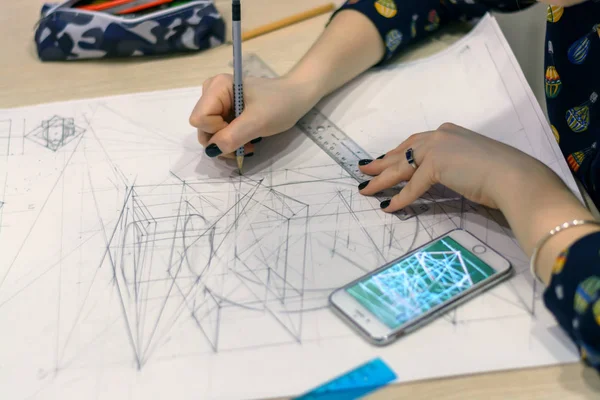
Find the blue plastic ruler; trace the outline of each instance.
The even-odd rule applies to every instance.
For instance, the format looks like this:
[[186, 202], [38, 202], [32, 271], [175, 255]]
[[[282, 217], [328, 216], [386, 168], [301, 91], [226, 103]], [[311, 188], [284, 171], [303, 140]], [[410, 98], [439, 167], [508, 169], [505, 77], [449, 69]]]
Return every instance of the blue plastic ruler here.
[[377, 358], [358, 367], [334, 379], [299, 397], [294, 398], [293, 400], [352, 400], [359, 399], [371, 393], [396, 380], [397, 376], [381, 359]]
[[[295, 124], [302, 131], [324, 151], [351, 176], [359, 183], [366, 181], [373, 178], [361, 173], [358, 167], [358, 162], [362, 159], [372, 159], [372, 157], [345, 133], [317, 109], [313, 108]], [[243, 75], [266, 78], [274, 78], [278, 75], [261, 59], [255, 54], [244, 55], [243, 64]], [[429, 210], [429, 206], [422, 202], [416, 202], [412, 205], [395, 213], [401, 220], [406, 220]], [[400, 188], [393, 188], [373, 196], [380, 201], [388, 199], [399, 192]]]

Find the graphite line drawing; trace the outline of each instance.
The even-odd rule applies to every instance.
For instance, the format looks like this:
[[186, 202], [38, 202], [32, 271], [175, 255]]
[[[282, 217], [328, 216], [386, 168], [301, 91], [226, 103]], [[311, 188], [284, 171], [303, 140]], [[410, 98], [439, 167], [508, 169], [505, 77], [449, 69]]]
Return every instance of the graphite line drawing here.
[[12, 126], [12, 122], [9, 118], [9, 120], [0, 120], [0, 155], [6, 155], [6, 156], [10, 155], [10, 148], [11, 136]]
[[55, 115], [50, 118], [42, 121], [40, 125], [26, 135], [26, 138], [55, 152], [62, 148], [84, 133], [86, 130], [75, 125], [74, 118], [65, 118]]
[[[205, 342], [212, 353], [254, 350], [280, 343], [300, 345], [315, 340], [303, 322], [307, 315], [326, 311], [328, 294], [348, 281], [412, 249], [418, 236], [424, 236], [428, 240], [457, 227], [467, 228], [472, 218], [494, 219], [499, 217], [489, 210], [466, 201], [460, 196], [441, 186], [432, 188], [421, 198], [431, 206], [429, 211], [412, 221], [401, 221], [381, 213], [369, 199], [355, 194], [355, 181], [337, 164], [264, 171], [256, 176], [185, 180], [172, 173], [168, 179], [157, 184], [131, 184], [123, 189], [116, 179], [105, 178], [122, 196], [117, 219], [110, 221], [99, 217], [105, 233], [107, 244], [100, 274], [111, 270], [110, 289], [119, 299], [119, 326], [127, 337], [132, 361], [140, 371], [163, 350], [165, 343], [185, 323], [187, 333], [197, 342]], [[57, 371], [68, 369], [83, 353], [74, 346], [73, 336], [89, 322], [92, 294], [77, 303], [77, 317], [63, 327], [57, 347]], [[494, 292], [487, 295], [522, 315], [534, 315], [528, 307], [535, 299], [515, 300]], [[91, 181], [79, 190], [82, 204], [92, 206], [106, 190]], [[445, 320], [454, 325], [484, 321], [490, 316], [462, 317], [460, 311]], [[112, 152], [107, 135], [96, 138], [106, 157]], [[119, 177], [124, 175], [117, 161], [107, 158], [107, 163]], [[88, 292], [97, 294], [99, 282], [95, 273]], [[238, 335], [233, 332], [254, 330], [255, 334]], [[86, 199], [84, 193], [91, 193], [95, 200]], [[77, 150], [73, 157], [84, 154], [84, 150]]]
[[[206, 341], [214, 353], [273, 345], [269, 337], [257, 341], [254, 335], [240, 337], [231, 333], [242, 328], [233, 320], [253, 318], [260, 330], [267, 328], [274, 337], [287, 337], [287, 342], [303, 344], [302, 320], [306, 312], [325, 310], [327, 295], [344, 281], [321, 286], [308, 276], [316, 271], [306, 265], [326, 252], [345, 263], [355, 263], [351, 254], [361, 247], [381, 263], [410, 249], [411, 233], [399, 237], [401, 221], [382, 224], [371, 204], [353, 195], [351, 190], [328, 190], [328, 197], [318, 201], [306, 191], [310, 185], [303, 181], [285, 186], [287, 192], [304, 194], [295, 198], [264, 183], [278, 181], [277, 177], [300, 171], [273, 171], [259, 180], [249, 177], [215, 180], [185, 181], [176, 176], [160, 185], [134, 185], [126, 190], [123, 210], [110, 237], [107, 260], [113, 272], [114, 287], [117, 292], [133, 357], [138, 369], [142, 369], [170, 334], [177, 321], [192, 320], [197, 339]], [[430, 215], [418, 217], [420, 227], [431, 238], [439, 234], [440, 217], [458, 213], [461, 221], [440, 229], [447, 230], [464, 225], [470, 216], [485, 213], [485, 209], [465, 202], [462, 198], [442, 187], [435, 187], [423, 197], [433, 205]], [[311, 168], [310, 174], [318, 176], [339, 166]], [[511, 303], [522, 315], [533, 314], [524, 304]], [[335, 231], [315, 228], [325, 224], [335, 219]], [[455, 313], [449, 323], [458, 324], [467, 322]], [[362, 270], [360, 262], [356, 266], [357, 276]], [[345, 176], [347, 183], [353, 182], [351, 177]]]
[[[145, 364], [157, 341], [168, 332], [169, 326], [183, 314], [189, 315], [214, 351], [243, 347], [243, 337], [234, 344], [223, 339], [221, 320], [230, 310], [243, 309], [273, 319], [273, 329], [278, 328], [299, 343], [301, 337], [302, 314], [289, 312], [302, 307], [307, 244], [308, 206], [258, 182], [243, 180], [238, 183], [201, 183], [196, 182], [166, 183], [159, 186], [132, 186], [126, 193], [125, 209], [117, 223], [109, 245], [115, 284], [123, 309], [128, 331], [138, 368]], [[218, 194], [228, 194], [233, 189], [233, 204], [223, 207]]]

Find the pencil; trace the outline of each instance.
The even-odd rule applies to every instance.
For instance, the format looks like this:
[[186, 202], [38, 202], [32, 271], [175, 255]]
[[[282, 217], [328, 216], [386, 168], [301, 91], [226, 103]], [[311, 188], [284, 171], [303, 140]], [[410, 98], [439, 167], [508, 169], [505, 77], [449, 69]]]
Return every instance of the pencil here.
[[251, 39], [256, 37], [294, 24], [329, 12], [335, 9], [335, 3], [330, 3], [288, 17], [272, 23], [270, 23], [243, 33], [242, 38], [243, 41]]
[[[233, 40], [233, 52], [234, 74], [234, 98], [235, 118], [239, 117], [242, 113], [244, 108], [243, 87], [242, 51], [241, 46], [241, 7], [240, 0], [232, 0], [232, 18]], [[244, 144], [236, 150], [236, 156], [237, 164], [240, 175], [242, 175], [243, 160], [245, 155], [244, 150]]]

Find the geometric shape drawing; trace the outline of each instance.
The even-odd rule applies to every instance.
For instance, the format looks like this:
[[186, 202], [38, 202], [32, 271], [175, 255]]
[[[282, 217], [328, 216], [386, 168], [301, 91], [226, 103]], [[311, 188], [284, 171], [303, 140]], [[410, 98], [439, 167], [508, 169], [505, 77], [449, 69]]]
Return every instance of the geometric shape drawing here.
[[43, 120], [40, 126], [37, 127], [32, 131], [26, 135], [27, 138], [53, 151], [56, 151], [65, 146], [70, 142], [85, 132], [85, 129], [75, 126], [73, 118], [63, 118], [56, 115], [47, 120]]
[[115, 284], [122, 306], [126, 328], [138, 368], [142, 368], [166, 337], [177, 336], [177, 324], [186, 319], [194, 326], [198, 336], [193, 342], [205, 342], [214, 352], [243, 348], [254, 348], [267, 344], [263, 333], [266, 328], [282, 342], [299, 343], [301, 338], [308, 214], [308, 206], [270, 188], [263, 186], [261, 181], [244, 180], [236, 183], [190, 182], [153, 186], [134, 186], [128, 191], [124, 209], [109, 246]]

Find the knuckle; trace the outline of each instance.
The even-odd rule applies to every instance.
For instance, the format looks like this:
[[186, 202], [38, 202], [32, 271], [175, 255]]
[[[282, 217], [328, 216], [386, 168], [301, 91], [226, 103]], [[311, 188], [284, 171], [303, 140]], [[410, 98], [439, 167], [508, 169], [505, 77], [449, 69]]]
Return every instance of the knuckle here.
[[230, 74], [218, 74], [220, 75], [216, 75], [213, 79], [213, 82], [218, 85], [224, 85], [229, 84], [232, 82], [232, 78]]
[[446, 130], [443, 130], [439, 129], [432, 133], [432, 139], [436, 142], [445, 141], [448, 136], [448, 134]]
[[207, 79], [203, 82], [202, 87], [204, 88], [202, 89], [207, 89], [210, 85], [212, 82], [214, 78], [215, 77], [211, 77]]
[[197, 113], [193, 112], [192, 113], [190, 116], [188, 121], [190, 125], [194, 127], [198, 127], [199, 126], [201, 122], [201, 118]]
[[457, 127], [456, 125], [450, 122], [445, 122], [439, 126], [438, 131], [452, 131], [456, 129]]
[[408, 143], [409, 141], [409, 143], [414, 141], [418, 136], [418, 134], [416, 133], [411, 134], [408, 138], [407, 141]]

